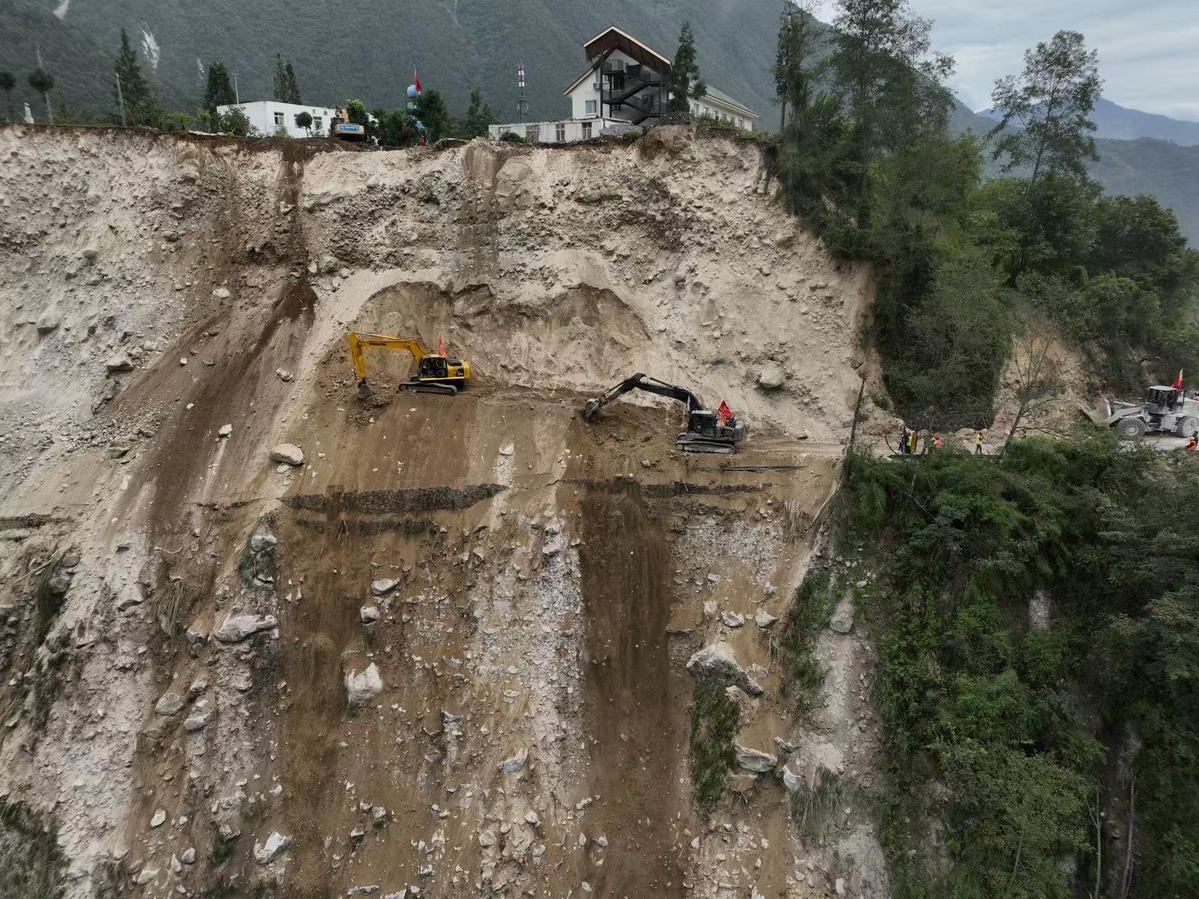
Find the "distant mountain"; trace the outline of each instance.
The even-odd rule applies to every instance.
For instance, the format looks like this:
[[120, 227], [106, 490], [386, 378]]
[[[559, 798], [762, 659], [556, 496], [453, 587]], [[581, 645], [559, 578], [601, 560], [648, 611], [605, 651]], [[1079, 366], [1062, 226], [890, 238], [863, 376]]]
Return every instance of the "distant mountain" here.
[[[1180, 146], [1199, 146], [1199, 122], [1181, 120], [1124, 107], [1104, 98], [1099, 98], [1091, 117], [1096, 125], [1096, 137], [1114, 140], [1135, 140], [1146, 138], [1172, 142]], [[992, 121], [999, 120], [999, 115], [992, 109], [979, 110], [977, 115]]]
[[219, 60], [237, 75], [241, 99], [270, 98], [276, 53], [292, 60], [305, 102], [333, 104], [355, 96], [370, 106], [401, 106], [415, 65], [425, 86], [442, 91], [453, 114], [464, 112], [472, 86], [479, 85], [497, 117], [510, 120], [515, 116], [517, 64], [527, 64], [530, 119], [552, 119], [570, 114], [563, 92], [587, 67], [581, 43], [614, 23], [669, 57], [675, 52], [680, 25], [688, 19], [694, 27], [701, 70], [711, 84], [755, 110], [769, 129], [778, 119], [771, 74], [781, 0], [592, 0], [358, 0], [348, 4], [321, 0], [207, 0], [203, 3], [163, 0], [0, 0], [0, 66], [19, 75], [18, 100], [32, 97], [23, 79], [34, 64], [34, 45], [40, 42], [47, 68], [60, 79], [60, 93], [72, 107], [94, 111], [112, 111], [112, 64], [122, 27], [128, 31], [160, 92], [185, 108], [195, 108], [202, 98], [205, 66]]

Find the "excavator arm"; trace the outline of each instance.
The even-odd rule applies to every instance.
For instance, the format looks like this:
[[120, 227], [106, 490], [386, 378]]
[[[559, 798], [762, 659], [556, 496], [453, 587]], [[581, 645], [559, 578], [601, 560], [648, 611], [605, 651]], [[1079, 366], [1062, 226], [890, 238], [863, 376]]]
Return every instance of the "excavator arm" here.
[[374, 334], [361, 334], [350, 330], [348, 338], [351, 360], [357, 381], [361, 384], [366, 381], [366, 370], [364, 349], [369, 347], [387, 349], [404, 350], [411, 354], [418, 365], [420, 361], [428, 352], [419, 341], [407, 338]]
[[636, 373], [617, 384], [599, 397], [588, 400], [584, 408], [584, 418], [592, 421], [605, 405], [635, 389], [678, 400], [683, 403], [688, 414], [703, 407], [701, 400], [688, 389], [667, 383], [640, 373]]

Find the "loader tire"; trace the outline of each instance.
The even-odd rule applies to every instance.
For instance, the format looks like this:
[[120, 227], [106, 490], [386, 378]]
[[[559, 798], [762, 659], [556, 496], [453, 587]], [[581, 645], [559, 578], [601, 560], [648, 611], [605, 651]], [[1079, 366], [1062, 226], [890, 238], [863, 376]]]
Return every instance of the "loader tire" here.
[[1188, 438], [1195, 434], [1199, 431], [1199, 422], [1194, 416], [1185, 416], [1178, 421], [1176, 428], [1177, 435], [1181, 437]]
[[1146, 423], [1139, 419], [1130, 417], [1122, 420], [1116, 425], [1118, 434], [1121, 439], [1130, 440], [1140, 440], [1144, 435], [1147, 429]]

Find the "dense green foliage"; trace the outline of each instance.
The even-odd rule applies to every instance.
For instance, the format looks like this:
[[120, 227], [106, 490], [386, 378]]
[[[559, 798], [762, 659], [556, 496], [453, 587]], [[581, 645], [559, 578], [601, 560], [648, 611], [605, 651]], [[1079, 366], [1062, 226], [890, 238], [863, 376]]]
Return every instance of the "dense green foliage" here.
[[295, 104], [300, 104], [302, 101], [297, 79], [290, 59], [285, 61], [280, 54], [276, 54], [272, 96], [277, 101]]
[[1086, 162], [1097, 157], [1093, 136], [1096, 127], [1090, 117], [1100, 91], [1097, 51], [1086, 51], [1083, 34], [1072, 31], [1060, 31], [1048, 42], [1042, 42], [1025, 54], [1025, 68], [1020, 77], [1008, 76], [997, 83], [993, 95], [994, 109], [1000, 120], [993, 132], [998, 137], [992, 157], [1004, 162], [1005, 172], [1025, 165], [1030, 168], [1029, 181], [1034, 182], [1045, 173], [1066, 174], [1080, 179], [1086, 176]]
[[690, 712], [689, 753], [691, 780], [697, 804], [704, 809], [711, 809], [722, 797], [728, 772], [735, 764], [733, 741], [737, 731], [739, 718], [737, 708], [727, 693], [725, 684], [714, 678], [700, 678], [694, 687]]
[[[874, 546], [882, 577], [870, 613], [880, 632], [880, 696], [890, 788], [884, 835], [900, 897], [1069, 897], [1075, 888], [1063, 860], [1076, 859], [1080, 884], [1095, 881], [1095, 803], [1126, 816], [1105, 831], [1103, 883], [1122, 881], [1124, 858], [1110, 843], [1128, 824], [1114, 762], [1135, 732], [1144, 745], [1132, 761], [1137, 777], [1133, 897], [1194, 896], [1199, 859], [1199, 511], [1193, 499], [1199, 489], [1199, 467], [1190, 456], [1121, 451], [1112, 441], [1095, 439], [1076, 445], [1033, 439], [1017, 443], [998, 461], [947, 451], [904, 465], [859, 457], [851, 469], [845, 525], [856, 539]], [[1047, 626], [1031, 627], [1030, 601], [1039, 594], [1052, 604]], [[944, 848], [934, 848], [933, 831], [942, 821]]]
[[236, 102], [236, 95], [228, 71], [222, 62], [211, 62], [208, 68], [206, 86], [203, 103], [203, 107], [215, 116], [218, 106], [231, 105]]
[[687, 113], [690, 109], [690, 99], [704, 96], [707, 88], [701, 78], [696, 55], [694, 34], [688, 21], [681, 25], [677, 49], [674, 56], [669, 77], [669, 88], [670, 94], [669, 107], [671, 111]]
[[137, 57], [130, 44], [127, 33], [122, 29], [119, 50], [115, 64], [116, 83], [113, 88], [119, 109], [123, 108], [124, 116], [123, 124], [138, 126], [156, 126], [162, 113], [155, 95], [142, 73]]
[[929, 22], [915, 18], [904, 0], [846, 0], [831, 61], [837, 89], [821, 88], [821, 50], [792, 12], [782, 18], [774, 70], [779, 98], [788, 111], [787, 124], [769, 150], [782, 201], [819, 231], [836, 254], [872, 261], [878, 280], [873, 336], [885, 364], [886, 385], [904, 419], [918, 428], [989, 427], [999, 378], [1007, 362], [1018, 322], [1040, 329], [1046, 320], [1091, 357], [1109, 385], [1141, 394], [1145, 362], [1158, 378], [1199, 362], [1199, 255], [1187, 249], [1175, 216], [1150, 197], [1107, 197], [1086, 177], [1083, 162], [1093, 146], [1087, 114], [1098, 92], [1094, 58], [1077, 33], [1061, 33], [1029, 54], [1024, 75], [999, 82], [995, 97], [1005, 120], [1025, 123], [1020, 134], [1004, 133], [999, 146], [1016, 168], [1029, 167], [1028, 175], [983, 182], [982, 147], [971, 137], [949, 136], [950, 94], [941, 86], [952, 62], [929, 52]]

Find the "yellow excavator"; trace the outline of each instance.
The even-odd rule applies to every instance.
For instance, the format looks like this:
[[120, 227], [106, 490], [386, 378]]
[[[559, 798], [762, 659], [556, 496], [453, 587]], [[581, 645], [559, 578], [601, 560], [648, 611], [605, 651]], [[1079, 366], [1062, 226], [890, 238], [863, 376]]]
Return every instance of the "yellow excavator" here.
[[418, 339], [374, 334], [361, 334], [350, 330], [347, 334], [351, 359], [358, 385], [359, 398], [367, 399], [373, 394], [367, 380], [364, 350], [368, 348], [408, 351], [416, 362], [416, 371], [407, 382], [401, 382], [398, 389], [453, 395], [466, 386], [466, 382], [472, 377], [470, 362], [446, 356], [444, 341], [439, 342], [439, 353], [431, 353]]

